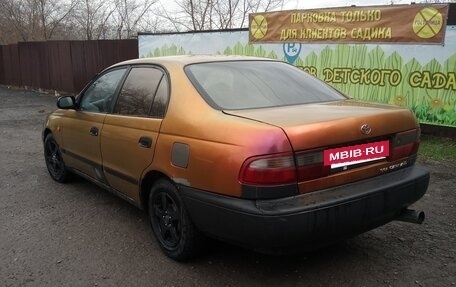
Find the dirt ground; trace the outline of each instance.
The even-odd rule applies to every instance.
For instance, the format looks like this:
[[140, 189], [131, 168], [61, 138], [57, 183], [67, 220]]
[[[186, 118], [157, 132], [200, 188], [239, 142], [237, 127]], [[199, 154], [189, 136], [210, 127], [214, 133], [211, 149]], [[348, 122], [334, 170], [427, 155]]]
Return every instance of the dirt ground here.
[[431, 184], [425, 196], [412, 207], [426, 211], [426, 220], [422, 225], [394, 222], [331, 247], [309, 253], [284, 256], [266, 256], [221, 243], [211, 243], [202, 257], [189, 263], [176, 263], [163, 255], [153, 237], [146, 214], [128, 203], [84, 180], [80, 179], [70, 184], [62, 185], [51, 180], [45, 167], [40, 133], [46, 115], [55, 108], [55, 96], [0, 87], [0, 286], [264, 286], [456, 286], [456, 162], [422, 162], [431, 172]]

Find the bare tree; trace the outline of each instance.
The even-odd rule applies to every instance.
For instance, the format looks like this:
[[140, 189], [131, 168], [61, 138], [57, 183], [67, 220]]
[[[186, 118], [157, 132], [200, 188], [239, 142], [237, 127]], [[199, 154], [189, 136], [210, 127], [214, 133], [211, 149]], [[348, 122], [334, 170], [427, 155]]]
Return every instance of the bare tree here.
[[284, 0], [175, 0], [179, 10], [172, 15], [163, 8], [160, 12], [162, 18], [163, 17], [172, 23], [176, 31], [180, 31], [182, 27], [186, 30], [207, 30], [218, 29], [241, 28], [247, 25], [248, 14], [263, 11], [270, 11], [275, 9], [279, 9], [283, 7]]
[[212, 29], [212, 14], [213, 0], [185, 0], [175, 3], [181, 8], [181, 13], [185, 15], [187, 19], [183, 21], [178, 21], [183, 25], [189, 30], [201, 30]]
[[239, 0], [230, 0], [226, 1], [218, 0], [214, 0], [213, 6], [215, 15], [217, 20], [216, 25], [218, 29], [225, 29], [232, 28], [234, 23], [236, 23], [238, 19], [236, 17], [243, 14], [242, 11], [238, 9], [241, 1]]
[[[20, 36], [16, 30], [10, 24], [10, 19], [7, 18], [5, 14], [0, 12], [0, 44], [7, 44], [16, 42], [17, 40]], [[0, 9], [3, 10], [5, 9], [3, 7], [4, 3], [0, 3]]]
[[16, 41], [20, 40], [24, 41], [43, 40], [47, 40], [52, 38], [55, 31], [63, 26], [63, 22], [68, 16], [76, 5], [76, 1], [70, 0], [64, 2], [56, 0], [2, 0], [0, 3], [0, 14], [2, 14], [1, 19], [4, 21], [1, 26], [5, 26], [7, 30], [13, 30], [17, 37]]
[[117, 30], [117, 38], [120, 39], [124, 37], [129, 38], [136, 32], [138, 28], [142, 23], [147, 22], [143, 20], [151, 16], [151, 8], [158, 0], [115, 0], [116, 13], [114, 13], [114, 24]]
[[62, 1], [54, 0], [37, 0], [39, 4], [39, 13], [41, 21], [41, 25], [43, 33], [43, 36], [45, 40], [51, 39], [55, 30], [61, 25], [63, 20], [66, 19], [75, 7], [78, 2], [74, 1], [67, 3], [62, 3]]
[[109, 26], [109, 21], [116, 9], [112, 3], [106, 1], [100, 0], [80, 0], [72, 16], [79, 29], [83, 31], [84, 38], [87, 40], [100, 39], [106, 37], [106, 32]]
[[37, 34], [36, 29], [37, 31], [38, 21], [37, 10], [35, 1], [23, 1], [5, 0], [0, 2], [0, 13], [2, 14], [3, 26], [9, 30], [13, 30], [18, 40], [26, 41], [33, 40], [35, 35]]
[[132, 38], [137, 31], [168, 32], [186, 30], [205, 30], [237, 28], [246, 26], [249, 13], [278, 9], [282, 7], [284, 0], [174, 0], [178, 11], [173, 11], [168, 7], [159, 9], [155, 5], [166, 2], [155, 0], [0, 0], [0, 43], [13, 43], [19, 41], [30, 41], [54, 39], [88, 39], [86, 40], [113, 38]]
[[0, 0], [0, 43], [13, 43], [19, 41], [30, 41], [54, 39], [84, 39], [131, 38], [137, 30], [158, 31], [163, 23], [152, 12], [152, 7], [158, 0]]

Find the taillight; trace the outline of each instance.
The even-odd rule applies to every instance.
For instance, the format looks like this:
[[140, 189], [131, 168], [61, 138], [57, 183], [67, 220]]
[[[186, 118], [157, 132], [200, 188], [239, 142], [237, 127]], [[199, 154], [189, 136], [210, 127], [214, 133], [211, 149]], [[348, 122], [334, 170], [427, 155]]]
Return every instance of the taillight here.
[[296, 154], [296, 158], [294, 158], [292, 154], [283, 154], [253, 157], [247, 160], [242, 166], [240, 174], [240, 182], [245, 184], [266, 185], [275, 185], [288, 184], [306, 181], [327, 176], [330, 172], [330, 166], [324, 166], [323, 159], [323, 150], [312, 150], [314, 151], [301, 152]]
[[392, 138], [390, 146], [390, 151], [389, 160], [392, 161], [412, 155], [417, 153], [419, 147], [419, 143], [420, 129], [414, 129], [409, 131], [398, 133]]
[[330, 172], [330, 166], [325, 166], [324, 161], [323, 150], [312, 150], [314, 151], [301, 152], [296, 154], [296, 159], [298, 178], [298, 182], [306, 181], [327, 176]]
[[276, 185], [296, 183], [296, 170], [293, 155], [291, 154], [279, 154], [277, 155], [261, 156], [248, 159], [242, 166], [240, 174], [240, 183], [262, 185]]

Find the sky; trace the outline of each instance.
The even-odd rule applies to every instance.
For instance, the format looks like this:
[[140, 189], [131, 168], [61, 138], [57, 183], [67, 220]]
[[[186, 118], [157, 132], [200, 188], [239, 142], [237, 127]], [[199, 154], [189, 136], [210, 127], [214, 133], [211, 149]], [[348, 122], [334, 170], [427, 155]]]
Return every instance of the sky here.
[[[359, 6], [382, 5], [390, 4], [390, 1], [386, 0], [363, 0], [365, 1], [360, 0], [356, 1], [336, 0], [327, 0], [313, 1], [285, 0], [284, 10], [301, 9], [319, 8], [326, 7], [336, 7], [356, 5]], [[410, 4], [410, 1], [398, 0], [393, 0], [394, 4]], [[414, 2], [419, 2], [418, 0]]]
[[[353, 5], [360, 6], [383, 5], [387, 5], [391, 3], [391, 0], [354, 0], [350, 1], [344, 0], [284, 0], [284, 6], [282, 10], [307, 9], [320, 8], [349, 6]], [[171, 10], [175, 9], [176, 5], [174, 1], [164, 0], [159, 0], [163, 6]], [[422, 2], [419, 0], [412, 1], [400, 0], [393, 0], [394, 4], [409, 4], [412, 2]]]

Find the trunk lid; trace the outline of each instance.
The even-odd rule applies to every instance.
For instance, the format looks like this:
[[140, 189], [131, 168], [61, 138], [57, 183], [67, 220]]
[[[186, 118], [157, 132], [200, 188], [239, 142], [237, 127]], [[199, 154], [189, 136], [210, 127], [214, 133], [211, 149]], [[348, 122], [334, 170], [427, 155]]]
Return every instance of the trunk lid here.
[[[297, 151], [338, 146], [348, 143], [367, 141], [374, 139], [389, 137], [399, 132], [418, 128], [419, 124], [412, 112], [407, 109], [386, 105], [369, 103], [352, 100], [339, 101], [323, 103], [244, 110], [228, 110], [223, 112], [229, 115], [250, 119], [279, 127], [284, 130], [294, 150]], [[361, 131], [361, 127], [366, 124], [370, 126], [371, 132], [367, 135]]]

